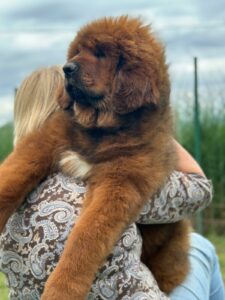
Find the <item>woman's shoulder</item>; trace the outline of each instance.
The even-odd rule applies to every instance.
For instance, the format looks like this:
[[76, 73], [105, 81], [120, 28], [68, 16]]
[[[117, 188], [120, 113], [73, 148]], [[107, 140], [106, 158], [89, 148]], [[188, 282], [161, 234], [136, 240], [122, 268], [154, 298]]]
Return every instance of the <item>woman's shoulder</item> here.
[[78, 178], [70, 177], [60, 172], [56, 172], [56, 173], [51, 174], [40, 183], [33, 191], [28, 197], [28, 202], [33, 200], [30, 200], [34, 198], [53, 197], [54, 195], [58, 195], [61, 194], [61, 196], [73, 194], [74, 195], [83, 195], [86, 191], [86, 184]]
[[53, 185], [56, 186], [61, 186], [65, 188], [70, 189], [72, 190], [77, 188], [85, 191], [86, 189], [86, 185], [84, 181], [83, 181], [79, 178], [69, 176], [61, 172], [56, 172], [51, 174], [46, 178], [46, 179], [42, 181], [40, 185], [42, 188], [47, 186], [48, 187]]

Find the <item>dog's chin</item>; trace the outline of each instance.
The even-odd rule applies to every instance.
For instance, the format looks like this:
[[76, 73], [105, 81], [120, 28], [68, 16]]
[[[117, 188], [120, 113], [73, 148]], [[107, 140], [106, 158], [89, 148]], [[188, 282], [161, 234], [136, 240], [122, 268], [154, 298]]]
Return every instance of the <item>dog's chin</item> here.
[[76, 86], [72, 85], [67, 85], [66, 88], [67, 92], [69, 95], [72, 101], [72, 102], [76, 102], [84, 106], [88, 106], [97, 107], [99, 106], [100, 102], [104, 100], [104, 94], [102, 93], [96, 93], [86, 88]]

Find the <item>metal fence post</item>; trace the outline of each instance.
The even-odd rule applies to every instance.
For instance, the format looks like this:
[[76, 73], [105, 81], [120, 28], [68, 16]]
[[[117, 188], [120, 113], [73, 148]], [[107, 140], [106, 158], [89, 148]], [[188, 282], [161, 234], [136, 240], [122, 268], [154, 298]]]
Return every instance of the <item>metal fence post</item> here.
[[[194, 57], [194, 148], [195, 158], [200, 165], [201, 163], [201, 134], [200, 115], [200, 110], [198, 92], [198, 62], [197, 57]], [[203, 232], [203, 217], [201, 212], [198, 212], [196, 218], [196, 228], [198, 232], [202, 234]]]

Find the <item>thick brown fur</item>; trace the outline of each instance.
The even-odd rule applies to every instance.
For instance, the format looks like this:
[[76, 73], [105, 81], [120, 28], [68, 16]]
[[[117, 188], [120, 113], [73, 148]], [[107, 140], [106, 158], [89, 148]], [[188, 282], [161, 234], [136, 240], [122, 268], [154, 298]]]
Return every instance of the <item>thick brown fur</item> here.
[[[172, 125], [169, 101], [170, 85], [163, 47], [151, 32], [149, 26], [144, 26], [139, 20], [124, 16], [119, 18], [107, 18], [95, 21], [82, 28], [69, 47], [67, 68], [73, 67], [76, 63], [76, 71], [68, 73], [67, 69], [65, 84], [66, 92], [58, 101], [66, 110], [57, 112], [38, 130], [24, 138], [17, 146], [13, 152], [2, 164], [0, 170], [0, 231], [12, 213], [21, 203], [26, 195], [47, 175], [58, 167], [58, 163], [64, 151], [72, 150], [91, 167], [88, 175], [88, 190], [82, 214], [67, 240], [63, 254], [55, 270], [50, 276], [46, 284], [42, 300], [54, 300], [85, 299], [94, 278], [96, 272], [111, 251], [121, 234], [131, 222], [135, 221], [143, 205], [162, 185], [175, 166], [174, 148], [171, 137], [172, 133]], [[143, 259], [153, 272], [161, 289], [168, 293], [183, 280], [188, 270], [187, 254], [188, 246], [188, 227], [184, 221], [175, 224], [142, 226], [141, 231], [144, 238]]]

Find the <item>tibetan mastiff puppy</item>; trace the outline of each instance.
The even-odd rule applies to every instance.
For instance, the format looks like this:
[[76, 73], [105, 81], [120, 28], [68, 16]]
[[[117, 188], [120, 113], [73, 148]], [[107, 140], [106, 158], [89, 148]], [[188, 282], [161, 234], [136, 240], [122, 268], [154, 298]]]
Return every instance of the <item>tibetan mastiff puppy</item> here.
[[[102, 18], [82, 27], [69, 47], [67, 62], [64, 66], [65, 78], [65, 90], [59, 98], [59, 103], [62, 108], [46, 121], [42, 128], [25, 137], [0, 167], [0, 230], [4, 226], [7, 219], [21, 203], [26, 195], [44, 178], [51, 172], [59, 168], [59, 162], [67, 150], [73, 151], [78, 164], [85, 166], [82, 176], [88, 180], [88, 188], [83, 211], [67, 240], [64, 251], [56, 268], [47, 281], [42, 299], [77, 299], [85, 299], [97, 271], [111, 251], [122, 233], [131, 222], [135, 222], [144, 204], [163, 184], [168, 176], [175, 167], [176, 158], [172, 138], [172, 123], [169, 99], [170, 93], [170, 84], [167, 65], [165, 61], [164, 48], [152, 32], [150, 27], [143, 25], [139, 19], [124, 16], [116, 18]], [[144, 239], [143, 252], [143, 259], [155, 276], [161, 289], [168, 293], [185, 278], [188, 268], [187, 252], [188, 248], [188, 227], [184, 220], [175, 224], [142, 226], [140, 229]]]

